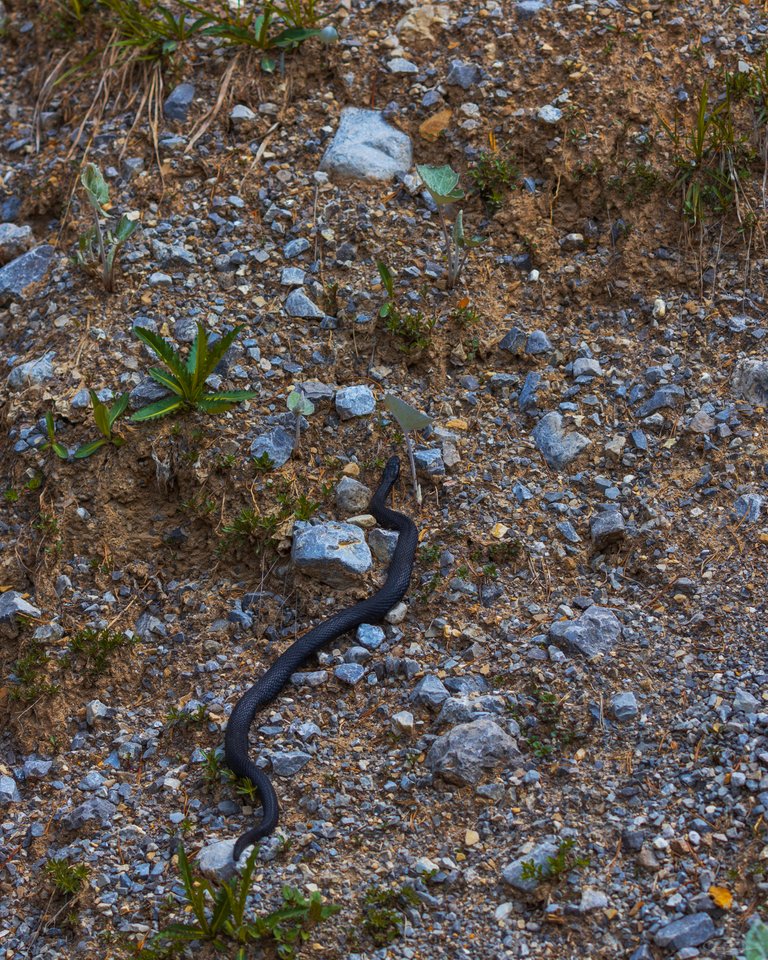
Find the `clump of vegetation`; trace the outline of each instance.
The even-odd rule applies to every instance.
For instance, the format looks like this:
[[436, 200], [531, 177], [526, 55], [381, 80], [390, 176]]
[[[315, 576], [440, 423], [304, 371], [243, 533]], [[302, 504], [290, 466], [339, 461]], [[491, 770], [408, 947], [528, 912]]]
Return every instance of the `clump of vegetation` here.
[[165, 721], [165, 725], [170, 731], [179, 728], [183, 729], [195, 725], [204, 725], [208, 719], [208, 712], [204, 705], [200, 704], [193, 710], [171, 706], [166, 715]]
[[114, 291], [115, 272], [119, 250], [135, 231], [139, 222], [129, 219], [127, 215], [122, 215], [114, 231], [108, 228], [106, 224], [110, 216], [108, 209], [109, 201], [109, 189], [98, 167], [92, 163], [87, 163], [81, 174], [81, 182], [86, 192], [86, 196], [94, 211], [94, 226], [80, 237], [76, 257], [78, 263], [85, 264], [97, 258], [101, 265], [102, 279], [105, 289], [110, 293]]
[[387, 297], [379, 310], [379, 316], [385, 320], [386, 329], [397, 337], [406, 351], [417, 352], [426, 349], [431, 344], [431, 334], [436, 322], [434, 318], [428, 320], [421, 311], [403, 313], [396, 304], [393, 274], [384, 262], [378, 261], [377, 266]]
[[[548, 757], [576, 740], [583, 735], [583, 731], [576, 729], [570, 720], [565, 721], [563, 717], [563, 707], [565, 700], [560, 698], [556, 694], [541, 688], [537, 688], [532, 691], [531, 699], [526, 701], [526, 716], [530, 719], [527, 728], [526, 741], [533, 754], [539, 757]], [[534, 724], [530, 725], [534, 719]]]
[[69, 458], [69, 451], [56, 439], [55, 424], [53, 413], [49, 411], [45, 414], [46, 430], [49, 441], [40, 448], [42, 452], [46, 451], [50, 449], [61, 459], [65, 460]]
[[165, 369], [151, 368], [148, 373], [157, 382], [171, 391], [171, 395], [138, 410], [130, 419], [135, 422], [157, 418], [186, 409], [195, 409], [210, 414], [219, 414], [230, 410], [238, 403], [252, 398], [257, 394], [250, 390], [219, 391], [211, 392], [206, 382], [243, 327], [239, 325], [211, 345], [202, 323], [198, 322], [196, 334], [186, 364], [170, 343], [154, 332], [139, 326], [133, 328], [135, 335], [150, 348], [165, 365]]
[[258, 847], [253, 849], [239, 878], [224, 882], [218, 888], [206, 878], [194, 875], [180, 843], [178, 850], [178, 866], [193, 922], [171, 924], [158, 932], [138, 955], [145, 960], [167, 955], [169, 950], [178, 949], [194, 942], [210, 943], [217, 950], [235, 949], [232, 960], [244, 960], [252, 954], [248, 945], [265, 942], [274, 948], [279, 960], [293, 960], [299, 948], [309, 937], [309, 930], [339, 912], [340, 906], [323, 902], [321, 894], [316, 890], [307, 898], [296, 888], [284, 886], [282, 892], [282, 906], [267, 915], [247, 918], [248, 900], [258, 855]]
[[17, 659], [12, 669], [16, 682], [11, 688], [9, 694], [9, 699], [25, 702], [31, 702], [43, 696], [49, 696], [57, 692], [58, 687], [45, 679], [45, 668], [50, 659], [42, 643], [38, 640], [32, 639], [26, 647], [25, 653]]
[[574, 839], [569, 837], [561, 841], [555, 854], [546, 858], [543, 864], [530, 860], [522, 862], [522, 879], [527, 880], [532, 879], [538, 882], [554, 882], [573, 870], [579, 870], [588, 867], [591, 859], [587, 856], [579, 856], [574, 850], [576, 843]]
[[47, 861], [44, 867], [44, 871], [51, 879], [57, 893], [67, 897], [73, 897], [81, 891], [89, 873], [87, 864], [73, 864], [65, 858], [54, 858]]
[[477, 161], [468, 171], [468, 175], [473, 182], [477, 191], [491, 212], [496, 211], [501, 208], [508, 193], [515, 188], [520, 172], [515, 163], [498, 150], [482, 151]]
[[79, 631], [70, 638], [68, 657], [81, 660], [85, 669], [89, 674], [96, 675], [102, 674], [108, 667], [112, 654], [117, 650], [132, 645], [137, 642], [135, 638], [129, 638], [126, 634], [106, 628], [100, 629], [89, 627]]
[[132, 51], [139, 60], [152, 62], [161, 61], [176, 51], [179, 46], [189, 41], [209, 23], [209, 18], [202, 17], [192, 20], [184, 14], [177, 16], [167, 7], [160, 3], [140, 4], [134, 0], [100, 0], [111, 13], [118, 35], [113, 44], [119, 49]]
[[443, 248], [447, 264], [447, 286], [449, 290], [454, 288], [472, 249], [484, 243], [484, 238], [467, 236], [464, 227], [463, 210], [459, 208], [451, 228], [444, 211], [447, 206], [463, 199], [465, 195], [463, 190], [459, 185], [459, 175], [449, 165], [437, 166], [417, 165], [416, 170], [437, 208], [443, 234]]
[[745, 939], [745, 960], [768, 960], [768, 926], [759, 919], [750, 927]]
[[399, 890], [387, 889], [374, 886], [368, 889], [364, 898], [361, 919], [361, 926], [364, 933], [377, 948], [389, 945], [400, 935], [403, 922], [402, 910], [409, 906], [418, 906], [420, 902], [413, 888], [409, 885], [404, 885]]
[[128, 393], [124, 393], [109, 407], [102, 403], [94, 391], [90, 390], [90, 395], [94, 421], [102, 436], [79, 447], [73, 456], [77, 459], [87, 458], [106, 445], [111, 445], [118, 449], [125, 442], [123, 437], [113, 432], [114, 423], [121, 418], [127, 409], [129, 398]]

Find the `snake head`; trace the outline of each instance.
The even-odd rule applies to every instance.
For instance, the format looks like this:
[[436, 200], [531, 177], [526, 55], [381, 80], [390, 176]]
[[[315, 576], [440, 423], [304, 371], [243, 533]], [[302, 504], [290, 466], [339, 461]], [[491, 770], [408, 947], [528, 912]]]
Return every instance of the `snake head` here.
[[381, 484], [394, 484], [397, 480], [400, 474], [400, 459], [396, 456], [392, 456], [387, 462], [384, 468], [381, 479]]

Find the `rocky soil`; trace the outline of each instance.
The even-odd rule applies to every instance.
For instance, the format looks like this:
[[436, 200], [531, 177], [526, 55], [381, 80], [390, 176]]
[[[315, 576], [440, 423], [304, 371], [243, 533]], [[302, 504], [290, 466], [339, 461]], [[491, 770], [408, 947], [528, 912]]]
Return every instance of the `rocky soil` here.
[[[423, 502], [416, 502], [406, 467], [393, 499], [421, 531], [410, 592], [384, 625], [365, 625], [308, 664], [252, 728], [251, 753], [273, 776], [283, 808], [279, 832], [260, 846], [248, 913], [274, 910], [286, 884], [339, 905], [340, 912], [312, 930], [299, 955], [341, 958], [740, 958], [749, 925], [768, 914], [768, 673], [766, 615], [768, 357], [765, 351], [765, 114], [735, 92], [733, 110], [748, 159], [727, 204], [692, 226], [682, 210], [673, 126], [689, 132], [704, 88], [715, 105], [726, 84], [766, 69], [766, 18], [760, 4], [497, 0], [448, 4], [344, 2], [332, 15], [339, 43], [309, 41], [265, 74], [257, 57], [198, 36], [153, 72], [114, 78], [103, 59], [83, 59], [107, 39], [98, 8], [67, 34], [53, 6], [6, 1], [0, 8], [0, 486], [5, 502], [0, 527], [0, 806], [0, 956], [131, 958], [186, 912], [176, 855], [179, 843], [214, 884], [233, 877], [232, 842], [258, 818], [258, 799], [236, 788], [218, 759], [232, 705], [281, 650], [329, 614], [370, 594], [384, 578], [394, 542], [366, 512], [387, 457], [405, 453], [402, 434], [383, 398], [393, 393], [432, 420], [414, 440]], [[75, 449], [96, 436], [88, 389], [107, 402], [128, 391], [130, 413], [163, 395], [134, 325], [160, 333], [186, 355], [200, 322], [215, 339], [242, 326], [208, 385], [254, 391], [253, 399], [217, 416], [194, 412], [141, 424], [117, 423], [125, 443], [77, 460]], [[113, 208], [141, 224], [123, 250], [114, 294], [73, 257], [93, 218], [78, 177], [85, 161], [104, 170]], [[470, 256], [455, 290], [447, 289], [439, 215], [413, 164], [450, 164], [461, 173], [467, 233], [488, 238]], [[494, 206], [475, 189], [472, 171], [491, 157], [516, 165]], [[386, 326], [380, 260], [394, 273], [396, 304], [418, 333]], [[48, 863], [85, 867], [79, 893], [57, 890]], [[285, 400], [296, 387], [315, 407], [298, 425]], [[232, 944], [191, 948], [190, 957], [235, 956]], [[159, 114], [151, 124], [140, 102], [149, 76]], [[49, 448], [48, 413], [65, 456]]]

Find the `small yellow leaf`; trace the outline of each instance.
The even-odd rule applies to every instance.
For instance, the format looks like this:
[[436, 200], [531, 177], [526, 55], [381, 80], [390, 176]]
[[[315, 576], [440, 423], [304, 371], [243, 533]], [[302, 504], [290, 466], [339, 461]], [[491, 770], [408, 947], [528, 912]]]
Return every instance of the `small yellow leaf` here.
[[422, 138], [428, 141], [435, 141], [443, 131], [447, 129], [450, 124], [452, 114], [451, 109], [447, 108], [440, 111], [423, 121], [419, 128], [419, 132]]
[[716, 886], [710, 886], [708, 893], [718, 908], [727, 910], [730, 909], [733, 903], [733, 897], [729, 890], [725, 888]]

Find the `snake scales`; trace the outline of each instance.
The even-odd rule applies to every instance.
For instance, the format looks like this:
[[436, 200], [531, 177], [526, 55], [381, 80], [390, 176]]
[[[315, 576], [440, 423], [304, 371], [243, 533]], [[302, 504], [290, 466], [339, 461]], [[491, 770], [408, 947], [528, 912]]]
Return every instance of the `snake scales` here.
[[248, 756], [248, 739], [250, 727], [257, 712], [276, 698], [296, 671], [315, 653], [327, 644], [364, 623], [378, 623], [402, 599], [408, 588], [413, 568], [418, 537], [417, 529], [410, 517], [386, 507], [386, 500], [400, 473], [400, 460], [392, 456], [384, 467], [380, 483], [370, 502], [369, 511], [381, 526], [398, 532], [399, 536], [384, 585], [370, 597], [322, 622], [292, 644], [242, 696], [232, 711], [225, 733], [225, 761], [235, 775], [248, 779], [258, 789], [262, 805], [262, 818], [259, 823], [241, 835], [235, 844], [233, 855], [236, 862], [248, 846], [273, 832], [279, 820], [279, 805], [275, 791], [268, 777]]

